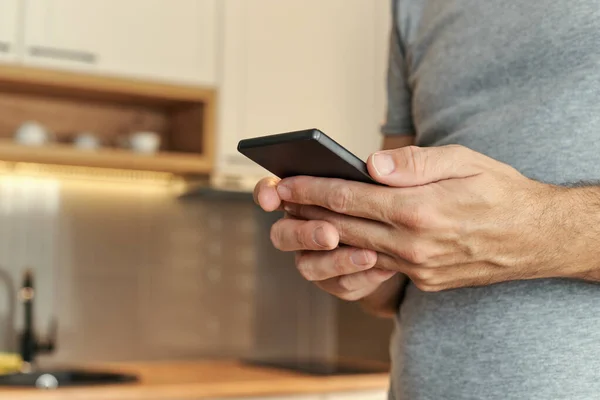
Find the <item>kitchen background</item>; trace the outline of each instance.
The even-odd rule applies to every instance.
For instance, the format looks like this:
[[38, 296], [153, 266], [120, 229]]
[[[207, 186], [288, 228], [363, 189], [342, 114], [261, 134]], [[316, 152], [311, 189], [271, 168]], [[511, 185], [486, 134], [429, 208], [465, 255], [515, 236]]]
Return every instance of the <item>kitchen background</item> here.
[[[304, 282], [294, 269], [292, 256], [273, 251], [268, 240], [269, 227], [278, 215], [266, 215], [254, 206], [248, 191], [265, 172], [237, 154], [236, 145], [241, 138], [314, 127], [321, 129], [364, 159], [381, 144], [377, 132], [385, 106], [385, 68], [390, 9], [388, 0], [86, 0], [0, 0], [0, 352], [16, 351], [18, 334], [23, 328], [23, 313], [16, 296], [27, 268], [35, 273], [35, 330], [44, 337], [53, 318], [58, 324], [56, 352], [40, 358], [43, 363], [263, 357], [351, 357], [386, 361], [391, 322], [364, 315], [356, 304], [341, 303]], [[141, 142], [122, 140], [137, 132]], [[157, 153], [152, 141], [159, 137], [161, 145]], [[106, 149], [95, 149], [97, 138]]]

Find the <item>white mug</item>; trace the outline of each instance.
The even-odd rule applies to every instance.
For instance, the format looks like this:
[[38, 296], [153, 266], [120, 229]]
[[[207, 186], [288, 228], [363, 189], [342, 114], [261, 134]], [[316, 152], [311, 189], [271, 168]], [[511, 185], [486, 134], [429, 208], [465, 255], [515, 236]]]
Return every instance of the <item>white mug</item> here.
[[159, 134], [153, 132], [145, 131], [139, 131], [131, 134], [128, 139], [128, 143], [131, 149], [136, 152], [150, 154], [157, 152], [159, 150], [161, 139]]
[[93, 149], [97, 149], [101, 145], [99, 138], [92, 133], [88, 132], [82, 132], [75, 137], [74, 143], [75, 147], [82, 149], [90, 150]]
[[18, 128], [15, 133], [15, 140], [19, 143], [25, 145], [38, 146], [46, 144], [51, 140], [51, 136], [44, 126], [34, 121], [27, 121]]

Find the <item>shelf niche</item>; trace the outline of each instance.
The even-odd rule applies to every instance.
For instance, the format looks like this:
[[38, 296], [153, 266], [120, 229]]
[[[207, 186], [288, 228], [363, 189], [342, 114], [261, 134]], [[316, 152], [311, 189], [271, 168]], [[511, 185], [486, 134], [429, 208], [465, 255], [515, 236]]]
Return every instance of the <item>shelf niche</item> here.
[[[185, 176], [205, 176], [211, 173], [213, 163], [213, 147], [215, 112], [215, 91], [210, 88], [199, 88], [67, 72], [11, 66], [0, 66], [0, 161], [6, 161], [164, 172]], [[119, 147], [119, 139], [137, 131], [152, 131], [161, 135], [161, 148], [158, 153], [150, 155], [136, 153]], [[16, 143], [13, 138], [17, 128], [27, 121], [35, 121], [43, 125], [54, 137], [52, 143], [42, 146], [25, 146]], [[76, 148], [72, 143], [75, 134], [89, 131], [103, 141], [103, 147], [97, 150], [84, 150]]]

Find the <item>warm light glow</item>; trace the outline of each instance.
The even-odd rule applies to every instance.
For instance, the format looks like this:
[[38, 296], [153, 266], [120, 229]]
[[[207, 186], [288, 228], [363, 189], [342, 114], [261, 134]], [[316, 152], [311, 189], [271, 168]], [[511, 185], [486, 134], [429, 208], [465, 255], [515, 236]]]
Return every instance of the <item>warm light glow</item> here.
[[112, 183], [123, 183], [137, 185], [147, 185], [174, 188], [182, 187], [185, 184], [183, 179], [171, 173], [148, 171], [119, 169], [61, 165], [31, 163], [17, 162], [18, 163], [0, 161], [0, 175], [8, 175], [12, 177], [29, 177], [59, 179], [72, 179], [76, 180]]
[[58, 180], [45, 178], [43, 179], [27, 176], [19, 176], [0, 174], [0, 214], [7, 215], [18, 213], [26, 214], [34, 212], [46, 215], [55, 215], [59, 207], [60, 197], [60, 184]]

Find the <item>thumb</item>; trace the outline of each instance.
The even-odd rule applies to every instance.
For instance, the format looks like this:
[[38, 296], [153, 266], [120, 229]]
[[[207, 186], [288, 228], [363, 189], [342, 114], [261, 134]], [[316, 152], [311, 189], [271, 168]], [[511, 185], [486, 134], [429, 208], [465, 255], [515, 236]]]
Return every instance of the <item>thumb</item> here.
[[369, 157], [367, 164], [370, 175], [377, 181], [389, 186], [400, 187], [407, 187], [424, 185], [435, 182], [448, 179], [464, 178], [478, 174], [483, 171], [482, 162], [484, 156], [463, 146], [453, 145], [427, 148], [413, 146], [409, 146], [387, 151], [376, 152]]

